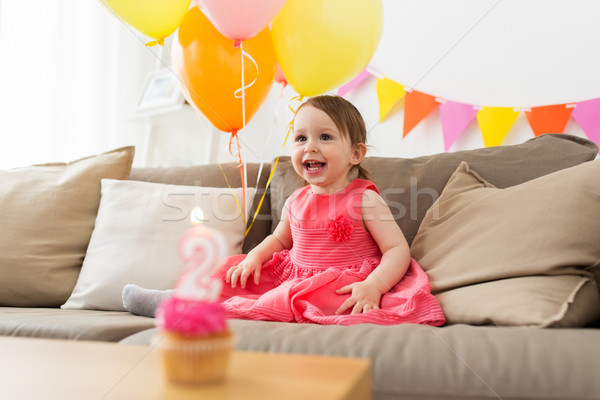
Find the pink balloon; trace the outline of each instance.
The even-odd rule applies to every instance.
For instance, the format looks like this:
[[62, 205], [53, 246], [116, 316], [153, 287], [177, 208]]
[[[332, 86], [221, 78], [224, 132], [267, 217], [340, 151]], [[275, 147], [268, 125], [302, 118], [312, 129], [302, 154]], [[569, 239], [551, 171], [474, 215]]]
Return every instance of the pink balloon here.
[[277, 67], [274, 79], [275, 82], [283, 85], [283, 87], [287, 86], [288, 83], [279, 64], [277, 64]]
[[273, 19], [285, 4], [287, 0], [194, 0], [196, 4], [205, 15], [222, 35], [228, 38], [239, 41], [248, 39], [260, 33]]

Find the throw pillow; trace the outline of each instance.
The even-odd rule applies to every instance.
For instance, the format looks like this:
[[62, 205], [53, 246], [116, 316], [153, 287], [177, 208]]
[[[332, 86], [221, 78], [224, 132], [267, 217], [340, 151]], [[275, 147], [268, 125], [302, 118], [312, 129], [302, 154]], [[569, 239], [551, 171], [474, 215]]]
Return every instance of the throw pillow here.
[[[190, 220], [190, 211], [197, 206], [201, 207], [204, 214], [203, 224], [224, 233], [229, 246], [228, 255], [241, 253], [245, 230], [245, 225], [237, 204], [244, 207], [242, 188], [213, 188], [190, 186], [182, 186], [132, 181], [102, 180], [102, 195], [96, 223], [77, 283], [68, 301], [63, 305], [62, 309], [91, 309], [123, 311], [122, 290], [125, 284], [132, 283], [148, 289], [172, 289], [185, 266], [178, 254], [178, 241], [185, 232], [192, 227]], [[253, 199], [255, 188], [247, 188], [247, 197]]]
[[600, 316], [600, 300], [591, 269], [595, 266], [600, 258], [600, 206], [600, 161], [591, 161], [505, 189], [498, 189], [486, 181], [463, 161], [450, 179], [438, 200], [427, 212], [411, 248], [411, 253], [428, 274], [433, 292], [441, 303], [449, 323], [547, 326], [585, 326]]
[[0, 236], [0, 306], [35, 307], [58, 307], [68, 298], [76, 282], [93, 229], [100, 200], [101, 178], [128, 179], [134, 155], [134, 147], [125, 147], [113, 151], [67, 163], [54, 163], [0, 171], [0, 225], [2, 229]]
[[[221, 188], [232, 187], [242, 187], [240, 169], [229, 165], [207, 164], [187, 167], [133, 168], [131, 172], [130, 180], [179, 185], [213, 187]], [[270, 174], [270, 164], [267, 163], [263, 165], [256, 163], [246, 163], [246, 170], [248, 186], [256, 186], [257, 190], [249, 214], [248, 226], [260, 202], [260, 209], [244, 241], [243, 252], [247, 253], [269, 235], [271, 227], [271, 219], [270, 198], [268, 194], [263, 198], [266, 184]], [[258, 178], [260, 171], [260, 180]]]
[[[594, 159], [599, 148], [591, 141], [575, 136], [560, 134], [545, 134], [517, 145], [499, 146], [412, 158], [393, 158], [371, 157], [366, 158], [363, 165], [370, 173], [382, 196], [390, 207], [396, 221], [402, 230], [410, 245], [426, 212], [439, 196], [451, 175], [462, 161], [466, 161], [481, 174], [484, 179], [498, 187], [504, 188], [519, 184], [538, 177]], [[282, 157], [274, 173], [270, 190], [271, 200], [272, 231], [280, 220], [284, 202], [294, 190], [303, 184], [294, 171], [290, 159]]]

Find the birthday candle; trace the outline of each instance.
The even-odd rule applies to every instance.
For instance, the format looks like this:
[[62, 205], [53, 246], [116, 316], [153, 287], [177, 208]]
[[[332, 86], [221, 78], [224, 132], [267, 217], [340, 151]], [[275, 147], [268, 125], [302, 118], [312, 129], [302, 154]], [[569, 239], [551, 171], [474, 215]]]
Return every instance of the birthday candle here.
[[179, 242], [179, 255], [186, 264], [186, 269], [175, 286], [175, 296], [182, 298], [209, 301], [217, 301], [222, 287], [221, 281], [210, 278], [212, 272], [226, 255], [227, 244], [223, 235], [218, 231], [209, 227], [202, 223], [202, 217], [200, 208], [196, 208], [191, 212], [192, 223], [196, 224], [183, 235]]

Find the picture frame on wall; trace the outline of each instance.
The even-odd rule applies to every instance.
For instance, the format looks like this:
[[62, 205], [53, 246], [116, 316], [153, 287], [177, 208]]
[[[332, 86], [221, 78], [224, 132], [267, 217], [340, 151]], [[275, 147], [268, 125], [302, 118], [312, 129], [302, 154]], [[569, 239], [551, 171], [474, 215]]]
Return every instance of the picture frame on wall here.
[[174, 72], [167, 68], [163, 68], [152, 72], [148, 75], [143, 86], [142, 91], [136, 106], [136, 113], [148, 115], [158, 114], [181, 109], [185, 103], [185, 99], [179, 85], [179, 81]]

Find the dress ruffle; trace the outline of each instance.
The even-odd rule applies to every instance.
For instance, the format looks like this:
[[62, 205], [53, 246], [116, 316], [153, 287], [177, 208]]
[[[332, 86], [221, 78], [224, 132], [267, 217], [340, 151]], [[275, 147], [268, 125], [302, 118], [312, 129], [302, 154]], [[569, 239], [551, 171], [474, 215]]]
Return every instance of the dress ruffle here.
[[[339, 315], [334, 313], [351, 294], [338, 295], [335, 291], [349, 284], [362, 281], [376, 268], [380, 261], [377, 257], [366, 259], [359, 264], [341, 267], [300, 267], [293, 264], [287, 250], [275, 254], [273, 258], [262, 266], [260, 282], [257, 286], [250, 278], [245, 289], [224, 284], [221, 300], [229, 318], [308, 323], [350, 325], [365, 323], [388, 325], [403, 323], [414, 323], [438, 326], [445, 324], [445, 319], [438, 302], [431, 294], [426, 275], [413, 259], [404, 278], [387, 293], [382, 296], [380, 308], [359, 314], [351, 315], [349, 310]], [[215, 276], [223, 277], [230, 266], [239, 264], [246, 255], [238, 255], [227, 258]]]

